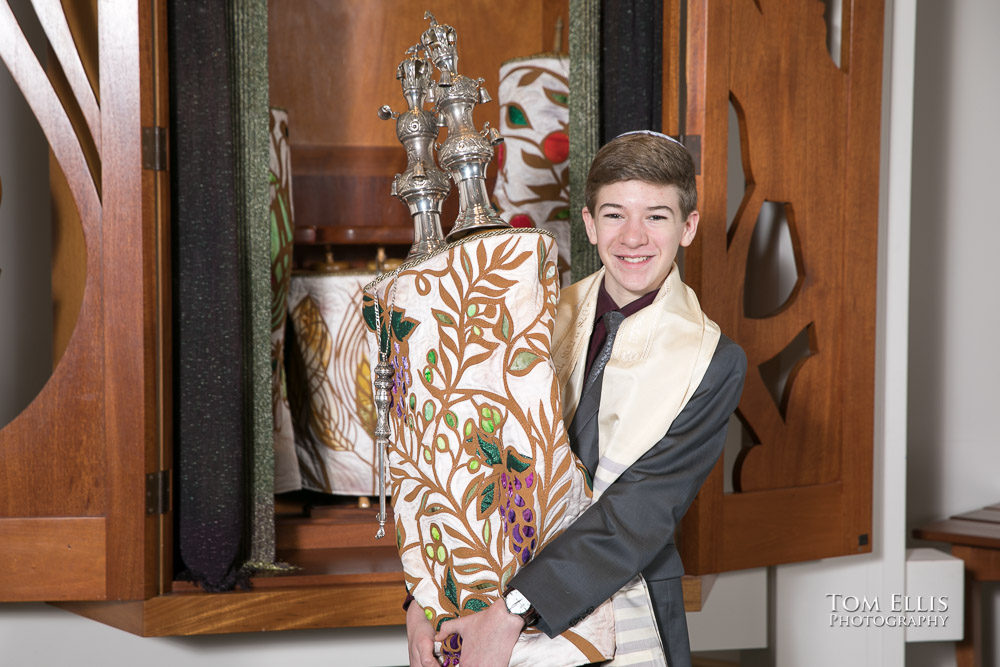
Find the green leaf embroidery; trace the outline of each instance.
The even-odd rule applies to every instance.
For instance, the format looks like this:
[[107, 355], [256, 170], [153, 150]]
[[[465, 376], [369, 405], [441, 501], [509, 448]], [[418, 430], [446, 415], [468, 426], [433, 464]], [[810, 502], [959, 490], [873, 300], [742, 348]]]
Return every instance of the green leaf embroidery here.
[[444, 592], [449, 601], [457, 608], [458, 607], [457, 588], [456, 584], [452, 576], [451, 568], [448, 568], [446, 572], [446, 578]]
[[527, 350], [523, 350], [516, 354], [508, 369], [513, 372], [522, 371], [528, 368], [538, 359], [538, 355]]
[[397, 340], [401, 341], [406, 339], [406, 338], [416, 326], [417, 322], [407, 319], [403, 319], [403, 315], [401, 311], [393, 309], [391, 319], [391, 325], [393, 334]]
[[371, 296], [366, 294], [363, 298], [363, 306], [362, 311], [364, 320], [367, 326], [370, 331], [375, 331], [376, 325], [376, 318], [374, 300]]
[[502, 574], [501, 579], [500, 589], [505, 590], [508, 582], [513, 573], [514, 568], [517, 563], [517, 561], [509, 564]]
[[578, 462], [577, 465], [578, 469], [582, 472], [588, 490], [593, 490], [593, 482], [592, 477], [589, 471], [583, 464]]
[[503, 462], [499, 448], [493, 443], [485, 440], [479, 435], [478, 440], [480, 449], [483, 453], [489, 465], [497, 465]]
[[496, 583], [487, 581], [470, 586], [471, 589], [484, 591], [493, 590], [496, 588]]
[[513, 451], [509, 451], [508, 453], [506, 466], [508, 470], [522, 473], [530, 467], [530, 463], [521, 460]]
[[510, 104], [508, 107], [508, 121], [511, 126], [516, 127], [531, 127], [524, 112], [520, 107], [515, 104]]
[[489, 508], [493, 505], [495, 494], [495, 483], [490, 483], [483, 491], [481, 495], [480, 510], [480, 514], [485, 514]]
[[508, 341], [510, 341], [510, 333], [511, 325], [510, 320], [506, 313], [504, 313], [502, 320], [501, 328], [503, 337]]
[[561, 106], [568, 106], [568, 94], [545, 87], [543, 87], [546, 94], [552, 101]]
[[433, 313], [437, 319], [444, 324], [454, 326], [454, 322], [450, 316], [442, 312], [438, 311]]
[[[474, 612], [478, 612], [483, 610], [488, 607], [487, 603], [482, 600], [475, 598], [469, 598], [465, 603], [463, 607], [466, 610], [470, 610]], [[474, 585], [473, 588], [477, 588]]]
[[477, 483], [472, 485], [466, 493], [463, 501], [463, 505], [467, 505], [471, 499], [477, 492], [481, 483]]
[[463, 246], [461, 250], [461, 259], [464, 271], [469, 279], [471, 280], [472, 276], [472, 270], [470, 261], [468, 256]]

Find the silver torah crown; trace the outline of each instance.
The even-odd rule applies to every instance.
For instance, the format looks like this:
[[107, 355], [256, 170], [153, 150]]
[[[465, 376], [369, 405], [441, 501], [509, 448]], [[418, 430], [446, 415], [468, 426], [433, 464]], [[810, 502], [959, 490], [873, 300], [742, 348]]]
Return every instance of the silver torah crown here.
[[[397, 68], [408, 110], [398, 115], [386, 105], [378, 110], [382, 119], [396, 118], [397, 137], [407, 151], [408, 166], [402, 175], [397, 173], [390, 192], [406, 204], [414, 223], [414, 243], [406, 259], [417, 259], [445, 245], [440, 220], [442, 203], [451, 190], [447, 175], [435, 163], [433, 152], [440, 127], [447, 127], [447, 138], [438, 148], [440, 165], [450, 173], [459, 191], [459, 214], [447, 238], [453, 241], [471, 232], [487, 229], [510, 227], [492, 208], [486, 188], [486, 168], [493, 157], [493, 147], [503, 140], [498, 131], [487, 123], [481, 132], [474, 129], [473, 110], [476, 104], [491, 101], [488, 92], [482, 87], [483, 79], [474, 80], [457, 73], [457, 33], [451, 26], [439, 24], [429, 11], [424, 16], [431, 25], [421, 36], [420, 44], [410, 47]], [[437, 84], [431, 78], [431, 61], [440, 73]], [[429, 102], [434, 102], [434, 113], [422, 108]]]
[[384, 119], [396, 118], [396, 135], [406, 150], [408, 165], [404, 173], [395, 175], [390, 193], [407, 205], [414, 225], [414, 242], [407, 256], [407, 260], [418, 258], [436, 250], [445, 244], [441, 227], [441, 207], [450, 190], [447, 174], [436, 166], [433, 155], [433, 149], [439, 130], [437, 118], [423, 107], [432, 85], [430, 61], [419, 57], [419, 46], [410, 48], [405, 59], [398, 64], [396, 77], [400, 82], [409, 109], [398, 115], [386, 105], [379, 109], [379, 116]]

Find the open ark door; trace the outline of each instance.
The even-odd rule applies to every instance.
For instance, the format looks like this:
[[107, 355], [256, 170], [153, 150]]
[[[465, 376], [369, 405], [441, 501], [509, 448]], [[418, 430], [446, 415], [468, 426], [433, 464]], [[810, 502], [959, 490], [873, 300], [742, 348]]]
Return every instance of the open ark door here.
[[[117, 1], [8, 3], [0, 1], [0, 55], [49, 143], [54, 227], [61, 246], [54, 262], [53, 288], [66, 298], [61, 306], [76, 313], [75, 323], [56, 318], [56, 366], [46, 385], [30, 404], [0, 432], [0, 601], [145, 599], [160, 590], [164, 514], [161, 492], [169, 493], [168, 466], [164, 380], [169, 348], [163, 310], [166, 303], [165, 203], [164, 135], [153, 127], [164, 125], [166, 99], [155, 91], [166, 84], [153, 75], [157, 42], [153, 31], [160, 2]], [[29, 24], [47, 39], [46, 65], [37, 58], [22, 28]]]
[[688, 574], [701, 574], [865, 552], [871, 550], [877, 223], [883, 15], [882, 2], [798, 0], [680, 0], [665, 3], [666, 38], [664, 101], [666, 131], [684, 135], [699, 159], [700, 229], [694, 245], [685, 252], [685, 279], [699, 294], [703, 308], [747, 353], [748, 369], [744, 393], [730, 429], [743, 438], [716, 466], [682, 524], [678, 541]]

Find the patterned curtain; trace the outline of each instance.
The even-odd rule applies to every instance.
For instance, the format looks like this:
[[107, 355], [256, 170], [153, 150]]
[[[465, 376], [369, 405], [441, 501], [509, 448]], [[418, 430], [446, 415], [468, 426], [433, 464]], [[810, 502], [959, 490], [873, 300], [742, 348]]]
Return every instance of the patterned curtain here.
[[500, 67], [498, 93], [500, 108], [500, 131], [505, 141], [497, 147], [499, 171], [492, 198], [502, 218], [516, 227], [537, 227], [551, 232], [556, 239], [559, 252], [558, 263], [562, 284], [568, 284], [570, 267], [569, 152], [569, 57], [561, 54], [542, 54], [506, 62]]
[[272, 299], [271, 304], [271, 400], [273, 420], [275, 493], [301, 489], [301, 483], [295, 451], [293, 427], [289, 405], [285, 358], [285, 335], [287, 322], [288, 297], [292, 276], [292, 265], [294, 222], [290, 148], [288, 138], [288, 113], [285, 109], [271, 108], [269, 116], [270, 136], [270, 176], [271, 274]]
[[295, 448], [298, 458], [295, 468], [298, 486], [292, 486], [291, 475], [279, 477], [279, 491], [300, 488], [342, 495], [373, 495], [377, 492], [374, 435], [375, 418], [371, 380], [371, 367], [361, 314], [362, 287], [375, 278], [375, 273], [343, 272], [333, 274], [297, 275], [293, 277], [289, 297], [289, 311], [294, 337], [289, 364], [289, 390], [295, 433]]

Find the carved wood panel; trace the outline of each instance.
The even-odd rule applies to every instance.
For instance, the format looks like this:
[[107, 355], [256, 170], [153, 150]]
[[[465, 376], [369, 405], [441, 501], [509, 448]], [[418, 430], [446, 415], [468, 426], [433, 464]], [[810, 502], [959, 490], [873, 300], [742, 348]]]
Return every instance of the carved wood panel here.
[[[704, 310], [746, 350], [749, 364], [745, 389], [737, 414], [747, 436], [732, 469], [732, 493], [724, 493], [723, 463], [716, 467], [682, 527], [681, 547], [689, 572], [719, 571], [868, 551], [871, 543], [871, 474], [873, 441], [878, 163], [883, 16], [881, 3], [844, 3], [839, 67], [827, 47], [828, 27], [820, 0], [724, 0], [689, 2], [688, 23], [686, 133], [702, 135], [702, 173], [699, 177], [701, 225], [696, 243], [686, 254], [686, 279], [699, 292]], [[727, 152], [730, 104], [737, 118], [744, 188], [733, 218], [727, 216]], [[782, 243], [789, 249], [783, 262], [760, 250]]]
[[[72, 4], [67, 14], [61, 3], [31, 2], [50, 45], [51, 77], [34, 55], [8, 2], [0, 2], [0, 55], [37, 119], [69, 191], [80, 223], [86, 261], [78, 319], [53, 375], [34, 401], [0, 432], [0, 556], [8, 572], [0, 587], [0, 600], [139, 599], [155, 594], [160, 517], [145, 514], [145, 473], [158, 469], [161, 383], [165, 365], [158, 305], [163, 291], [155, 193], [157, 178], [143, 174], [140, 144], [143, 112], [152, 119], [153, 11], [163, 11], [164, 4], [117, 1]], [[83, 64], [96, 50], [100, 71], [88, 73]], [[85, 557], [87, 566], [68, 567]], [[90, 47], [78, 50], [77, 40]], [[30, 11], [22, 2], [18, 11]]]

